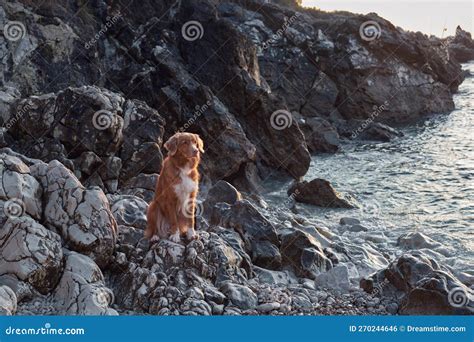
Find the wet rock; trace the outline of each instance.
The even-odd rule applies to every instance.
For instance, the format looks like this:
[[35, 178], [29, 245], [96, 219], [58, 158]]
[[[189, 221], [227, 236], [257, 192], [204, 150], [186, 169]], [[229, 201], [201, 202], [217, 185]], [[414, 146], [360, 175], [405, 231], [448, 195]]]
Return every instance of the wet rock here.
[[4, 225], [0, 234], [0, 244], [2, 247], [0, 250], [0, 274], [11, 274], [16, 276], [17, 278], [30, 284], [38, 291], [43, 294], [46, 294], [55, 287], [61, 273], [62, 265], [62, 253], [61, 238], [55, 233], [47, 229], [26, 215], [18, 218], [10, 218]]
[[293, 197], [296, 201], [323, 207], [350, 208], [355, 207], [349, 200], [345, 198], [334, 189], [329, 182], [323, 179], [314, 179], [311, 181], [294, 182], [287, 191], [288, 195]]
[[245, 286], [237, 284], [231, 283], [230, 282], [223, 285], [220, 290], [226, 295], [230, 302], [240, 308], [245, 310], [252, 309], [256, 307], [258, 303], [258, 299], [256, 294], [249, 288]]
[[349, 217], [342, 217], [340, 220], [340, 224], [343, 225], [353, 225], [360, 224], [360, 221], [358, 219]]
[[[392, 140], [397, 137], [403, 136], [403, 134], [395, 129], [387, 125], [380, 123], [371, 123], [357, 136], [359, 139], [376, 141], [387, 142]], [[360, 124], [363, 125], [363, 123]]]

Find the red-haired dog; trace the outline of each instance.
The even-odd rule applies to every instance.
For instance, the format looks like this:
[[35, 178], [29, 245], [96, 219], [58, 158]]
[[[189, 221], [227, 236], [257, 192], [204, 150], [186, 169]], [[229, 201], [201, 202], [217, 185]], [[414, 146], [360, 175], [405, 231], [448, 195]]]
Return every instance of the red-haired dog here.
[[154, 198], [148, 207], [147, 216], [147, 227], [145, 231], [145, 237], [153, 241], [160, 238], [164, 239], [168, 238], [174, 242], [180, 242], [180, 234], [186, 234], [187, 240], [196, 239], [196, 234], [194, 228], [195, 201], [198, 190], [199, 175], [198, 170], [198, 165], [200, 161], [200, 153], [203, 153], [203, 142], [197, 134], [187, 133], [176, 133], [163, 145], [168, 152], [167, 156], [163, 162], [161, 171], [157, 181], [156, 189]]

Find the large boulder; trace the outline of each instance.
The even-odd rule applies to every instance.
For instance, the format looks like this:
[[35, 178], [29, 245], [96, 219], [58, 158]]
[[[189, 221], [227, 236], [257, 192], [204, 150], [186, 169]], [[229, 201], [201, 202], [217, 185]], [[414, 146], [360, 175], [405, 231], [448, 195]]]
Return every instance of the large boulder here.
[[410, 254], [405, 254], [396, 259], [385, 269], [378, 272], [367, 278], [361, 280], [361, 287], [368, 292], [384, 292], [393, 289], [401, 294], [399, 302], [399, 313], [413, 315], [461, 315], [474, 313], [474, 292], [456, 278], [453, 274], [433, 260], [420, 253], [414, 252]]
[[224, 212], [220, 222], [222, 226], [234, 229], [242, 238], [245, 244], [245, 249], [252, 258], [253, 263], [259, 266], [271, 269], [276, 269], [280, 267], [281, 263], [281, 256], [278, 247], [280, 243], [278, 237], [275, 226], [261, 214], [255, 206], [247, 200], [239, 200], [232, 206], [228, 210]]
[[454, 37], [449, 37], [445, 39], [444, 45], [448, 47], [449, 55], [453, 55], [454, 59], [461, 63], [465, 63], [474, 60], [474, 42], [470, 33], [464, 30], [459, 26], [458, 26]]
[[283, 263], [290, 266], [298, 276], [314, 279], [318, 275], [331, 269], [333, 265], [330, 259], [326, 256], [320, 243], [309, 234], [298, 229], [287, 229], [280, 235], [281, 243], [280, 251], [282, 256]]
[[92, 259], [79, 253], [69, 252], [66, 256], [64, 271], [56, 288], [52, 295], [57, 310], [66, 315], [116, 315], [117, 313], [109, 307], [114, 301], [114, 296], [112, 291], [105, 286], [102, 272]]
[[335, 190], [327, 180], [317, 178], [309, 182], [308, 181], [294, 182], [287, 191], [288, 195], [298, 202], [310, 204], [322, 207], [345, 208], [354, 208], [353, 200], [345, 198]]
[[53, 289], [56, 285], [60, 276], [63, 264], [61, 239], [59, 235], [49, 230], [26, 215], [19, 217], [11, 218], [4, 224], [0, 234], [0, 274], [13, 274], [20, 280], [24, 281], [30, 284], [38, 291], [43, 294], [46, 294]]
[[14, 315], [17, 309], [17, 297], [15, 293], [10, 287], [3, 285], [1, 286], [0, 287], [0, 316], [7, 315]]
[[31, 167], [33, 176], [40, 180], [44, 190], [44, 220], [45, 224], [58, 231], [68, 248], [89, 256], [100, 266], [104, 266], [109, 262], [115, 246], [117, 225], [106, 197], [102, 190], [98, 188], [85, 189], [75, 176], [59, 162], [53, 161], [48, 164], [38, 163]]

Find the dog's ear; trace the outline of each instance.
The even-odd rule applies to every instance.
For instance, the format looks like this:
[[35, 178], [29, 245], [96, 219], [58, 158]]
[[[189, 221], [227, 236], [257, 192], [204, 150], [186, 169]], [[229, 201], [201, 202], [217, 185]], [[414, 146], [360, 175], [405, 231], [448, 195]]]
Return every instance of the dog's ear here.
[[200, 135], [196, 134], [195, 135], [197, 142], [197, 146], [200, 152], [203, 153], [204, 153], [204, 145], [203, 140], [198, 136]]
[[164, 145], [165, 148], [169, 153], [172, 156], [176, 154], [178, 146], [179, 135], [177, 133], [170, 138], [168, 140]]

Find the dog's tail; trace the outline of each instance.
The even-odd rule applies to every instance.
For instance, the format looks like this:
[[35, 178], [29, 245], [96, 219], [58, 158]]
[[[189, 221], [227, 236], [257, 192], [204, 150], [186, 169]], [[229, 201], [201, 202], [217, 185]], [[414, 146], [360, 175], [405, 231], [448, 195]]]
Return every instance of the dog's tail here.
[[147, 212], [147, 226], [144, 233], [144, 237], [148, 239], [149, 239], [154, 235], [156, 234], [157, 226], [157, 217], [159, 209], [159, 208], [156, 201], [152, 201], [152, 202], [149, 206]]
[[144, 234], [145, 238], [151, 239], [152, 235], [157, 235], [161, 238], [167, 238], [169, 231], [170, 226], [168, 222], [164, 216], [157, 202], [153, 201], [148, 207], [147, 216], [147, 227]]

